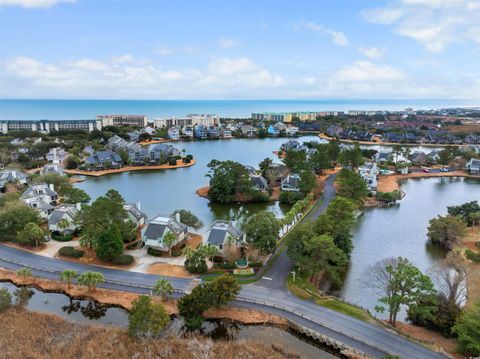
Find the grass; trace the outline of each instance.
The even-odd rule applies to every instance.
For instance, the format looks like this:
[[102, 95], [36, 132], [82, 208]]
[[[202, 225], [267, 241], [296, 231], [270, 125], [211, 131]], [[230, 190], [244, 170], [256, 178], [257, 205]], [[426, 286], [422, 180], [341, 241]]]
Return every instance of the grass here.
[[335, 299], [318, 299], [314, 301], [320, 305], [327, 308], [334, 310], [355, 318], [364, 321], [369, 321], [372, 317], [364, 310], [359, 308], [352, 305], [347, 304], [339, 300]]

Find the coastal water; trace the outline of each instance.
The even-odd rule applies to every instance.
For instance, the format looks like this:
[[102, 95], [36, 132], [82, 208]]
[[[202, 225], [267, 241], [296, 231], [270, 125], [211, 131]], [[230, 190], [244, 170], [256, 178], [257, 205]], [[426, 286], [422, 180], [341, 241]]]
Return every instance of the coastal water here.
[[[200, 334], [215, 340], [249, 340], [261, 342], [265, 345], [276, 345], [281, 347], [287, 352], [296, 354], [303, 358], [331, 359], [335, 357], [307, 339], [290, 331], [270, 326], [260, 325], [248, 326], [237, 322], [227, 321], [215, 321], [207, 320], [202, 327]], [[53, 314], [74, 322], [86, 324], [107, 325], [126, 329], [128, 325], [128, 312], [121, 308], [102, 305], [90, 300], [79, 300], [60, 293], [48, 293], [32, 288], [22, 288], [30, 291], [31, 297], [26, 300], [25, 308], [32, 311], [36, 311], [49, 314]], [[179, 318], [174, 318], [167, 330], [170, 334], [181, 336], [185, 331]], [[10, 283], [0, 283], [0, 288], [6, 288], [12, 295], [15, 302], [15, 292], [20, 288]]]
[[151, 119], [164, 116], [183, 116], [193, 113], [211, 113], [226, 117], [245, 118], [250, 117], [252, 112], [326, 111], [371, 110], [402, 110], [409, 107], [416, 109], [435, 109], [448, 107], [479, 106], [476, 102], [465, 100], [428, 100], [408, 99], [396, 100], [392, 99], [374, 100], [348, 99], [308, 99], [306, 100], [0, 100], [0, 120], [37, 120], [44, 119], [57, 120], [90, 119], [100, 114], [142, 114], [147, 116]]
[[[368, 273], [372, 265], [385, 258], [402, 256], [407, 258], [426, 274], [431, 267], [445, 256], [445, 252], [436, 247], [427, 244], [427, 229], [429, 220], [439, 215], [445, 215], [447, 211], [447, 206], [458, 205], [469, 201], [480, 200], [480, 181], [476, 180], [459, 178], [427, 178], [425, 179], [412, 179], [404, 181], [401, 186], [406, 195], [397, 205], [386, 208], [378, 208], [367, 210], [363, 216], [359, 217], [353, 230], [353, 237], [354, 249], [351, 256], [350, 265], [343, 287], [338, 294], [346, 300], [368, 309], [373, 313], [379, 297], [376, 289], [370, 287], [371, 283], [368, 279]], [[399, 317], [406, 316], [404, 311]]]

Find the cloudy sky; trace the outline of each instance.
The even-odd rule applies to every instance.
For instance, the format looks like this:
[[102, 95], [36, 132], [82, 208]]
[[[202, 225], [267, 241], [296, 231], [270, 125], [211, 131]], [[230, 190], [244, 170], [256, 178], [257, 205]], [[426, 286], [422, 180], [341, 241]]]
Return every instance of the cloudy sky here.
[[367, 98], [480, 99], [480, 0], [294, 0], [201, 0], [0, 0], [0, 98], [208, 99], [259, 98]]

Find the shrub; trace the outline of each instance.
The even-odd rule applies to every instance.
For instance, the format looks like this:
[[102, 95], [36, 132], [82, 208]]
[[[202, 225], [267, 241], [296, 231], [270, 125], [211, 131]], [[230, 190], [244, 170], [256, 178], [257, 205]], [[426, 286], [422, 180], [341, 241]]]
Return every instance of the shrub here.
[[185, 262], [185, 268], [186, 268], [188, 272], [195, 274], [201, 274], [207, 272], [208, 268], [205, 260], [195, 261], [191, 261], [187, 259]]
[[187, 158], [185, 158], [181, 161], [184, 163], [186, 163], [186, 164], [191, 162], [191, 160]]
[[171, 158], [168, 160], [168, 164], [171, 166], [175, 166], [177, 163], [176, 159], [175, 158]]
[[75, 258], [79, 258], [83, 257], [84, 253], [84, 251], [82, 250], [78, 250], [71, 246], [66, 246], [59, 249], [59, 254], [63, 256]]
[[268, 202], [269, 200], [269, 194], [264, 192], [258, 191], [253, 191], [251, 194], [251, 201], [256, 202]]
[[73, 239], [73, 235], [69, 234], [65, 234], [65, 235], [55, 232], [52, 232], [51, 234], [51, 238], [54, 240], [61, 242], [67, 242]]
[[304, 195], [300, 192], [286, 191], [282, 191], [280, 194], [279, 198], [280, 202], [284, 204], [293, 205], [298, 201], [303, 199]]
[[193, 155], [189, 154], [187, 156], [186, 154], [186, 159], [190, 160], [190, 162], [193, 158]]
[[250, 262], [248, 265], [249, 267], [254, 268], [259, 268], [263, 267], [263, 262], [259, 261], [261, 262]]
[[113, 264], [122, 265], [129, 265], [133, 263], [134, 261], [134, 260], [133, 256], [127, 254], [123, 254], [113, 259], [112, 262]]
[[147, 249], [147, 253], [150, 255], [158, 257], [164, 256], [162, 255], [165, 253], [159, 250], [154, 249], [150, 247]]
[[12, 297], [8, 290], [5, 288], [1, 288], [0, 291], [0, 313], [1, 313], [9, 309], [12, 305]]
[[173, 249], [172, 248], [171, 255], [173, 257], [178, 257], [182, 255], [182, 250], [180, 249], [175, 249], [177, 248]]
[[474, 262], [475, 263], [480, 263], [480, 254], [479, 252], [475, 252], [469, 249], [466, 249], [465, 254], [467, 259], [468, 259]]
[[220, 263], [216, 266], [223, 269], [234, 269], [238, 267], [234, 264], [236, 263]]

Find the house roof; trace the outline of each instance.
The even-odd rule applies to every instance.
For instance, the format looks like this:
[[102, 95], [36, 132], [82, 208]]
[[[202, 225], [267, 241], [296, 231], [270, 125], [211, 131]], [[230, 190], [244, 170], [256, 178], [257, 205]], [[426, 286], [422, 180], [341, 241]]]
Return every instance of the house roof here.
[[137, 206], [136, 204], [125, 204], [123, 207], [125, 210], [131, 214], [138, 220], [142, 219], [147, 217]]
[[290, 174], [282, 181], [282, 185], [288, 185], [292, 188], [297, 188], [300, 178], [301, 177], [297, 174]]
[[45, 195], [51, 196], [55, 196], [59, 195], [53, 190], [45, 183], [41, 183], [37, 184], [34, 184], [29, 187], [22, 193], [21, 197], [24, 198], [31, 197], [35, 197]]
[[14, 170], [5, 170], [0, 172], [0, 180], [7, 182], [18, 180], [26, 180], [28, 179], [28, 175], [27, 175], [22, 172]]
[[75, 205], [62, 205], [62, 206], [55, 208], [55, 209], [51, 214], [48, 219], [48, 224], [51, 225], [56, 225], [64, 216], [66, 213], [73, 220], [78, 212], [78, 211]]
[[188, 229], [188, 227], [182, 223], [179, 222], [174, 218], [170, 216], [164, 216], [160, 215], [150, 220], [144, 233], [144, 237], [148, 239], [158, 239], [162, 237], [165, 232], [165, 230], [168, 226], [168, 229], [178, 236], [182, 233], [185, 233]]
[[157, 239], [162, 238], [166, 228], [166, 224], [152, 223], [153, 222], [149, 223], [144, 234], [144, 237], [148, 239]]
[[240, 240], [244, 236], [244, 232], [240, 230], [233, 226], [233, 223], [229, 221], [225, 221], [217, 220], [212, 225], [207, 242], [210, 244], [215, 245], [223, 244], [225, 238], [227, 234], [228, 234], [236, 240]]
[[253, 175], [249, 178], [251, 178], [251, 182], [253, 186], [263, 187], [267, 187], [267, 182], [265, 178], [263, 176], [259, 175]]

